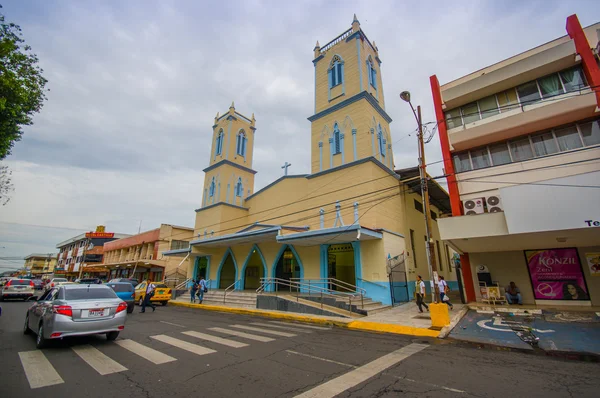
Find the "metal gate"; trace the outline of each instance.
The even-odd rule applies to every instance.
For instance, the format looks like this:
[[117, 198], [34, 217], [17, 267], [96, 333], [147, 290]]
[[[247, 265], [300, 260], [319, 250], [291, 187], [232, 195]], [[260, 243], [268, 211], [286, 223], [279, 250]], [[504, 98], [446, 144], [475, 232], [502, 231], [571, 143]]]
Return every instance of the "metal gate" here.
[[403, 253], [394, 257], [388, 258], [386, 267], [389, 279], [392, 302], [392, 304], [404, 303], [410, 301], [405, 264], [405, 257]]

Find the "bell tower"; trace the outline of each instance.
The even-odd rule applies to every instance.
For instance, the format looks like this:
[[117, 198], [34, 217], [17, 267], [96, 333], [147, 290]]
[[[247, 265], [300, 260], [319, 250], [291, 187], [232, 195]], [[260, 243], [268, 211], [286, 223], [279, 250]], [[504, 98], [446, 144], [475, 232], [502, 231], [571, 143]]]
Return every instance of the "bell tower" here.
[[308, 118], [311, 123], [311, 172], [315, 173], [326, 170], [368, 157], [373, 157], [392, 170], [394, 166], [389, 123], [393, 120], [386, 114], [381, 71], [381, 62], [376, 44], [370, 41], [362, 30], [355, 14], [352, 26], [329, 42], [321, 47], [318, 40], [314, 49], [315, 87], [315, 104], [314, 115]]
[[254, 137], [256, 131], [254, 114], [249, 118], [237, 112], [233, 101], [227, 113], [221, 116], [217, 113], [214, 120], [211, 152], [208, 167], [204, 169], [205, 175], [202, 204], [205, 207], [219, 203], [225, 203], [243, 207], [245, 199], [253, 193], [254, 187], [254, 176], [257, 172], [252, 169]]

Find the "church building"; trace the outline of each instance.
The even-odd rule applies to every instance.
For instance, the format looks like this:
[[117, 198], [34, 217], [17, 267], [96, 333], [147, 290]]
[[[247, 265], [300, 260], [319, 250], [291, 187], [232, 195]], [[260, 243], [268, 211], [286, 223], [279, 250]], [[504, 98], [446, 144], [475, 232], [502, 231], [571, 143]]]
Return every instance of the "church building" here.
[[[340, 285], [365, 293], [367, 297], [385, 304], [412, 299], [416, 274], [428, 278], [423, 212], [418, 167], [395, 171], [393, 156], [394, 139], [390, 129], [391, 119], [386, 110], [381, 69], [382, 61], [375, 42], [368, 39], [355, 16], [350, 28], [323, 46], [316, 44], [313, 58], [315, 99], [313, 114], [308, 119], [311, 123], [311, 174], [285, 175], [255, 192], [254, 185], [253, 151], [256, 140], [262, 140], [255, 116], [243, 116], [232, 103], [226, 114], [216, 116], [212, 130], [210, 159], [206, 168], [201, 207], [196, 210], [194, 237], [187, 249], [164, 252], [165, 255], [187, 255], [191, 257], [188, 277], [206, 277], [212, 289], [258, 290], [286, 290], [285, 281], [296, 280], [334, 289]], [[456, 283], [456, 271], [452, 268], [451, 251], [439, 238], [436, 219], [450, 212], [449, 195], [432, 179], [430, 184], [433, 250], [440, 274], [445, 276], [452, 288]], [[396, 266], [397, 277], [390, 279], [390, 270]]]

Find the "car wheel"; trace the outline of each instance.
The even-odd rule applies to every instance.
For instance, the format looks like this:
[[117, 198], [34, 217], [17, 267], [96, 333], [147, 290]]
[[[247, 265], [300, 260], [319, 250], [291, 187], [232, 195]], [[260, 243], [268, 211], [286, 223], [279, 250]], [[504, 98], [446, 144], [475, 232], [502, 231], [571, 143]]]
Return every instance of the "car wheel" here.
[[134, 304], [130, 304], [132, 305], [129, 305], [127, 309], [127, 313], [132, 313], [134, 310]]
[[37, 335], [36, 340], [36, 347], [39, 349], [41, 349], [47, 346], [47, 341], [44, 336], [43, 334], [44, 332], [43, 328], [43, 324], [40, 324]]
[[106, 337], [108, 341], [112, 341], [116, 340], [119, 335], [120, 332], [116, 331], [114, 331], [106, 334]]
[[28, 325], [29, 319], [29, 314], [27, 313], [24, 324], [23, 333], [26, 335], [31, 333], [31, 330]]
[[166, 306], [168, 303], [168, 301], [163, 301], [162, 304], [164, 306]]
[[141, 306], [143, 305], [143, 300], [144, 302], [143, 297], [140, 297], [138, 304]]

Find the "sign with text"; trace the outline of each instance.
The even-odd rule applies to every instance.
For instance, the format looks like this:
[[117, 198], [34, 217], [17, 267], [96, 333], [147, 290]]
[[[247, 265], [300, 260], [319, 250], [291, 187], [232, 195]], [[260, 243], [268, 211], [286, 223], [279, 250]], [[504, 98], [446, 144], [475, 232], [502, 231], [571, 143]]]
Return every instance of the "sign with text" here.
[[589, 296], [587, 290], [581, 266], [576, 248], [563, 248], [559, 249], [533, 250], [525, 251], [526, 260], [533, 287], [535, 299], [544, 300], [589, 300]]
[[87, 232], [86, 234], [86, 238], [112, 238], [114, 237], [114, 233], [110, 232]]

